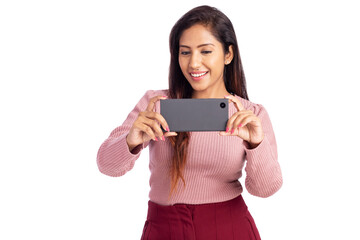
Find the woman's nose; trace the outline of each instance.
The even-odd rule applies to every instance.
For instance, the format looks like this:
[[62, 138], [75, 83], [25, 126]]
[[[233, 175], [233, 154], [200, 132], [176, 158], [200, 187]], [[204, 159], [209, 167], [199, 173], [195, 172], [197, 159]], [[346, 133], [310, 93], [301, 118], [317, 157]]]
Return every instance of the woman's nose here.
[[189, 62], [191, 68], [196, 69], [200, 68], [201, 64], [201, 56], [198, 56], [200, 55], [195, 53], [193, 54], [192, 55], [190, 60], [190, 64]]

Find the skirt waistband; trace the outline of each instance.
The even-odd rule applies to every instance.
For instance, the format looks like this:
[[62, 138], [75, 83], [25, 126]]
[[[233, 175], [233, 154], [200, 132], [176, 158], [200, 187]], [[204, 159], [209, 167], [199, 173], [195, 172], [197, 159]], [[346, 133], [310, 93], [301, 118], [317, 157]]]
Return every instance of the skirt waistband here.
[[245, 203], [240, 193], [240, 195], [232, 199], [222, 202], [199, 204], [186, 204], [180, 203], [167, 206], [157, 204], [149, 200], [148, 216], [143, 228], [142, 240], [197, 240], [214, 240], [219, 239], [234, 240], [238, 239], [247, 240], [259, 240], [261, 239], [253, 219], [247, 208]]
[[247, 206], [244, 201], [241, 194], [236, 197], [227, 201], [210, 203], [198, 204], [189, 204], [179, 203], [172, 205], [160, 205], [150, 200], [148, 202], [148, 214], [147, 219], [153, 218], [165, 217], [171, 214], [179, 214], [187, 212], [193, 212], [197, 210], [209, 208], [226, 208], [232, 206], [245, 213], [247, 210]]

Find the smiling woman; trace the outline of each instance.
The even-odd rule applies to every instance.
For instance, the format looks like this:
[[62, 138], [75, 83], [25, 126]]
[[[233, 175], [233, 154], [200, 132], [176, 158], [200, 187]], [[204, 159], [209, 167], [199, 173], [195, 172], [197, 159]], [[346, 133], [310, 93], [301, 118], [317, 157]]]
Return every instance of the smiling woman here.
[[211, 32], [211, 28], [203, 25], [204, 24], [197, 24], [183, 31], [180, 39], [179, 62], [183, 75], [186, 77], [193, 90], [192, 98], [215, 98], [231, 94], [226, 89], [224, 79], [224, 65], [230, 63], [233, 57], [233, 53], [232, 46], [230, 46], [228, 51], [225, 55], [222, 43], [215, 38]]
[[[151, 174], [147, 218], [143, 227], [142, 239], [157, 240], [161, 239], [204, 240], [220, 239], [229, 240], [241, 239], [246, 240], [259, 240], [260, 236], [255, 223], [242, 197], [243, 187], [238, 180], [247, 161], [245, 169], [246, 174], [245, 185], [249, 193], [259, 197], [269, 197], [279, 190], [282, 185], [282, 175], [278, 161], [276, 140], [268, 113], [262, 105], [250, 102], [246, 90], [246, 84], [234, 29], [229, 19], [218, 9], [207, 6], [200, 6], [189, 11], [177, 21], [170, 33], [170, 49], [171, 57], [169, 73], [169, 89], [147, 91], [121, 126], [114, 129], [98, 150], [97, 160], [99, 171], [110, 176], [121, 176], [132, 169], [142, 150], [149, 146], [150, 159], [149, 166]], [[221, 98], [229, 101], [229, 116], [226, 131], [218, 132], [172, 132], [164, 117], [159, 112], [159, 100], [167, 98], [175, 99], [188, 98]]]

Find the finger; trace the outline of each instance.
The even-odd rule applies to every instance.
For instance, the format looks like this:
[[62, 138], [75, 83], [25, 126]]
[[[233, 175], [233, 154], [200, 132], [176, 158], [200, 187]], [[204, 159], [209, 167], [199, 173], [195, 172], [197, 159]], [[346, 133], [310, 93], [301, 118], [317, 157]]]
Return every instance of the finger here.
[[238, 131], [237, 131], [238, 129], [236, 128], [234, 129], [230, 129], [228, 132], [224, 131], [219, 132], [219, 135], [224, 136], [228, 136], [237, 135]]
[[243, 105], [240, 100], [236, 97], [232, 95], [227, 95], [229, 96], [225, 96], [223, 97], [228, 99], [232, 102], [233, 102], [238, 111], [244, 110], [245, 109]]
[[160, 96], [156, 96], [150, 99], [149, 103], [146, 109], [146, 111], [154, 111], [155, 104], [158, 100], [163, 99], [167, 99], [167, 96], [162, 96], [158, 95]]
[[238, 116], [233, 122], [232, 128], [234, 129], [236, 128], [243, 127], [245, 124], [246, 119], [252, 116], [254, 116], [254, 115], [251, 111], [247, 110], [243, 111], [242, 110], [240, 115], [239, 113]]
[[248, 123], [252, 121], [256, 120], [257, 117], [255, 116], [251, 110], [244, 110], [234, 113], [233, 116], [228, 120], [227, 127], [227, 132], [223, 131], [218, 134], [222, 136], [229, 135], [236, 135], [238, 134], [239, 128], [244, 126]]
[[[243, 127], [250, 123], [250, 122], [254, 122], [255, 123], [255, 127], [256, 126], [260, 125], [257, 123], [260, 123], [259, 118], [257, 116], [253, 115], [249, 114], [251, 115], [249, 115], [243, 119], [241, 121], [239, 125], [241, 127]], [[240, 125], [241, 123], [241, 126]]]
[[160, 139], [164, 141], [165, 140], [163, 134], [164, 136], [163, 132], [160, 127], [159, 123], [157, 121], [150, 118], [145, 117], [142, 122], [146, 125], [149, 126], [152, 130], [155, 136], [155, 137], [159, 137]]
[[160, 114], [156, 112], [150, 111], [149, 111], [145, 113], [145, 116], [151, 119], [157, 120], [160, 123], [164, 130], [168, 131], [169, 133], [170, 131], [169, 126], [164, 117]]
[[179, 135], [175, 132], [168, 132], [164, 133], [165, 138], [166, 137], [175, 136]]
[[220, 134], [218, 135], [223, 136], [228, 136], [232, 134], [229, 132], [222, 131], [218, 133]]
[[138, 127], [142, 132], [146, 133], [149, 137], [155, 141], [158, 141], [151, 127], [143, 123], [140, 123], [139, 122]]
[[235, 113], [228, 119], [226, 129], [226, 133], [231, 132], [233, 128], [233, 124], [235, 120], [241, 113], [242, 112], [237, 112]]

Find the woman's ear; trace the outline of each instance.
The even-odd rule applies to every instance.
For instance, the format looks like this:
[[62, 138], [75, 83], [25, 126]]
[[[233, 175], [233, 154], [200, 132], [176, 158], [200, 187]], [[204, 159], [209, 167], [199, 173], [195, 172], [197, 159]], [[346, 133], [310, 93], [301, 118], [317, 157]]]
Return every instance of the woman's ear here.
[[233, 46], [231, 45], [230, 44], [228, 52], [225, 54], [225, 63], [226, 65], [230, 64], [233, 58]]

